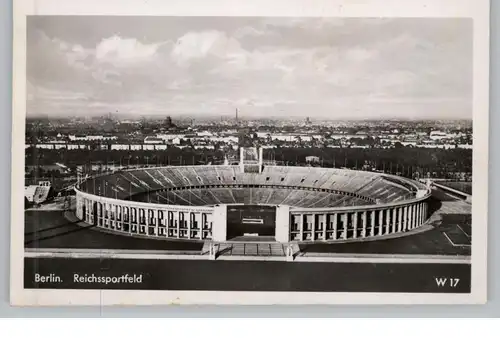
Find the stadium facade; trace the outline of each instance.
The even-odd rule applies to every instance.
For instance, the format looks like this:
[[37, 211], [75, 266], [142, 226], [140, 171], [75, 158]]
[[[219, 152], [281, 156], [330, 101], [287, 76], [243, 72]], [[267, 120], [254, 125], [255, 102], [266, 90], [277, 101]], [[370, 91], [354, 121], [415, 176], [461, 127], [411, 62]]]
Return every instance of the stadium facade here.
[[257, 236], [282, 243], [346, 242], [381, 239], [410, 233], [424, 224], [428, 217], [429, 186], [406, 178], [374, 172], [326, 168], [265, 165], [262, 156], [262, 149], [250, 148], [240, 148], [240, 161], [238, 165], [220, 165], [153, 167], [120, 171], [87, 179], [76, 186], [76, 215], [80, 220], [101, 230], [122, 235], [162, 239], [221, 242], [248, 238]]

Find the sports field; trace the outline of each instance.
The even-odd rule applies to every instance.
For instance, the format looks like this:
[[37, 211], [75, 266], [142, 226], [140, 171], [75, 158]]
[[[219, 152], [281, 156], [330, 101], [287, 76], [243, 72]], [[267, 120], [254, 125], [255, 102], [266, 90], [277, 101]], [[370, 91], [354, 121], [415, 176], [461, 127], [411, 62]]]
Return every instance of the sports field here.
[[257, 234], [260, 236], [268, 236], [273, 237], [275, 234], [275, 226], [276, 208], [272, 206], [240, 205], [238, 206], [228, 206], [227, 213], [227, 239], [231, 239], [249, 234]]

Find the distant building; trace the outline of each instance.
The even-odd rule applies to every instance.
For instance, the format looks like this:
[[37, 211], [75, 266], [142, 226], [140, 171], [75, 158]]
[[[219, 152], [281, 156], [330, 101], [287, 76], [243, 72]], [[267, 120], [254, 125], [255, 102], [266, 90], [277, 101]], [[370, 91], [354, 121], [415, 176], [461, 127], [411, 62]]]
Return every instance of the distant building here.
[[112, 144], [111, 146], [111, 150], [128, 150], [130, 149], [130, 145], [126, 144]]
[[307, 163], [318, 163], [320, 162], [320, 158], [316, 156], [306, 156], [305, 159]]
[[48, 200], [53, 194], [53, 190], [49, 181], [40, 181], [38, 185], [30, 185], [25, 187], [25, 197], [27, 201], [31, 204], [40, 204]]
[[202, 137], [210, 137], [214, 135], [210, 132], [208, 131], [200, 131], [202, 132], [197, 132], [197, 136]]
[[429, 137], [432, 140], [439, 140], [447, 138], [448, 136], [445, 132], [439, 131], [431, 131]]
[[270, 136], [270, 132], [268, 131], [257, 131], [256, 134], [258, 138], [266, 138]]
[[156, 137], [161, 139], [165, 141], [167, 141], [175, 139], [176, 138], [183, 139], [187, 136], [184, 134], [157, 134]]
[[36, 147], [38, 149], [54, 149], [54, 144], [36, 144], [35, 148]]
[[170, 116], [167, 116], [165, 120], [165, 126], [166, 128], [170, 128], [175, 126], [172, 122], [172, 120]]
[[164, 140], [160, 138], [156, 137], [149, 136], [144, 139], [144, 144], [163, 144], [164, 142]]
[[69, 135], [68, 137], [70, 141], [108, 141], [117, 140], [117, 136], [113, 136], [95, 135]]

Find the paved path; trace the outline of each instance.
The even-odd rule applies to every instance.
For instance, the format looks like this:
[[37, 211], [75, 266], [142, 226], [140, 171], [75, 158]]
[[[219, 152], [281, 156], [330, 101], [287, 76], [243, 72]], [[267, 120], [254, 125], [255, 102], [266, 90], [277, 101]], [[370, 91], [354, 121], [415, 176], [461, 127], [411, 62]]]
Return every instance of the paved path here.
[[[185, 251], [165, 251], [157, 250], [153, 251], [135, 250], [84, 249], [34, 249], [32, 248], [25, 251], [25, 258], [99, 258], [132, 259], [201, 260], [208, 260], [211, 258], [207, 254]], [[437, 263], [460, 264], [470, 264], [470, 257], [466, 256], [415, 255], [395, 255], [373, 254], [342, 254], [326, 253], [302, 254], [299, 252], [295, 257], [294, 262], [315, 262], [368, 263]], [[282, 256], [249, 256], [233, 255], [229, 256], [221, 255], [216, 260], [245, 261], [286, 261], [286, 257]]]

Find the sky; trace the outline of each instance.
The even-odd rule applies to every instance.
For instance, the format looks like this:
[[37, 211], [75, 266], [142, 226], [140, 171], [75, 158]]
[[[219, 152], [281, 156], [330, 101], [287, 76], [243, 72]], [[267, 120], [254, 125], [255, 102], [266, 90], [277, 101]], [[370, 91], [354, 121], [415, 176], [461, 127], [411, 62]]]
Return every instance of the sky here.
[[472, 119], [472, 23], [470, 19], [444, 18], [277, 18], [255, 17], [125, 17], [103, 16], [33, 16], [28, 18], [27, 51], [27, 116], [63, 117], [100, 115], [111, 113], [128, 117], [151, 116], [194, 117], [233, 116], [237, 107], [241, 118], [277, 117], [309, 117], [313, 119], [383, 119], [390, 118], [413, 119]]

